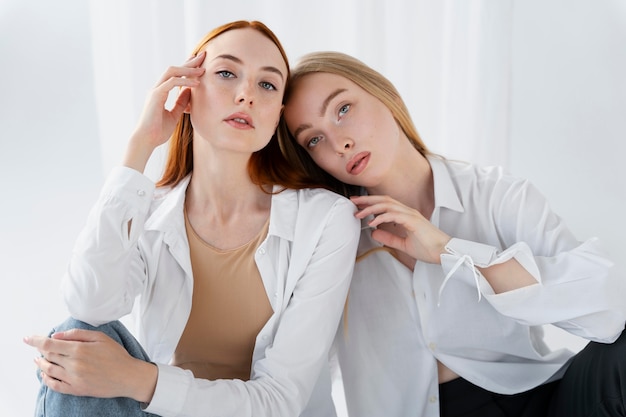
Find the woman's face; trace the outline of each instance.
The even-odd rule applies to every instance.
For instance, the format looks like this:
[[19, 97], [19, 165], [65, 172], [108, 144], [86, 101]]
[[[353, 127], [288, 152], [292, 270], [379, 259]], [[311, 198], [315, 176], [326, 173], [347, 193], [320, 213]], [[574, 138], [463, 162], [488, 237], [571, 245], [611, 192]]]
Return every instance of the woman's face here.
[[328, 73], [311, 73], [298, 80], [286, 106], [284, 116], [289, 130], [294, 136], [298, 144], [307, 150], [317, 165], [336, 178], [345, 183], [367, 187], [373, 187], [383, 182], [393, 165], [393, 159], [400, 140], [400, 129], [388, 108], [379, 100], [345, 77]]
[[206, 55], [202, 65], [207, 70], [201, 78], [199, 86], [192, 89], [191, 100], [189, 110], [194, 128], [194, 140], [199, 137], [205, 139], [218, 148], [239, 152], [252, 153], [266, 146], [274, 132], [282, 110], [282, 102], [287, 74], [287, 66], [277, 46], [261, 33], [253, 29], [245, 28], [228, 31], [211, 40], [205, 47]]

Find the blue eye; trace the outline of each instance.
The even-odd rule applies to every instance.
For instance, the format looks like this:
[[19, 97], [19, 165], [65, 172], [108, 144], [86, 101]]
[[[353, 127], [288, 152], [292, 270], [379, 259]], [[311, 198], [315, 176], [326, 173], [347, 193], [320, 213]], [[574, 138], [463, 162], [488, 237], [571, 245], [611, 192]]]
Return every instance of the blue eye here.
[[227, 70], [221, 70], [223, 71], [218, 71], [216, 74], [223, 78], [234, 78], [235, 76], [233, 73]]
[[260, 82], [259, 84], [263, 89], [270, 90], [277, 90], [275, 86], [269, 82]]
[[307, 148], [311, 148], [316, 146], [319, 142], [321, 139], [321, 137], [317, 136], [310, 139], [307, 144]]
[[349, 110], [350, 108], [350, 104], [346, 104], [342, 106], [341, 107], [339, 110], [339, 115], [342, 116], [346, 114]]

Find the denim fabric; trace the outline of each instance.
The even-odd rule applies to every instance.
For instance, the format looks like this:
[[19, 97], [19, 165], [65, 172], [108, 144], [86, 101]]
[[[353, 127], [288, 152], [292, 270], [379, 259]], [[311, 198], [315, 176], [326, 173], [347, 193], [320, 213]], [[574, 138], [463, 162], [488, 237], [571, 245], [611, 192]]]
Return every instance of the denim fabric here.
[[[94, 417], [146, 417], [155, 415], [141, 411], [139, 402], [129, 398], [106, 398], [82, 397], [58, 393], [41, 384], [36, 401], [35, 417], [81, 417], [85, 416]], [[137, 341], [121, 322], [115, 321], [98, 327], [94, 327], [80, 321], [70, 318], [54, 329], [50, 333], [76, 328], [101, 331], [109, 336], [126, 348], [130, 355], [137, 358], [149, 361], [147, 354]], [[41, 383], [38, 370], [37, 375]]]

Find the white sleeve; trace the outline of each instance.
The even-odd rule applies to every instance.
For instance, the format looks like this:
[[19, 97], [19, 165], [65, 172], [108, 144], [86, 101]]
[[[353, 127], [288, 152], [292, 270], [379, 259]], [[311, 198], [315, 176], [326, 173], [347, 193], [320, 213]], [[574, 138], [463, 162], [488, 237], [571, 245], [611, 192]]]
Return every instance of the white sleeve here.
[[136, 296], [141, 290], [145, 277], [145, 266], [137, 244], [142, 231], [150, 206], [155, 187], [152, 181], [137, 171], [124, 167], [115, 167], [106, 181], [98, 200], [90, 212], [88, 219], [75, 244], [62, 284], [62, 291], [67, 306], [72, 317], [95, 326], [119, 319], [131, 311]]
[[[476, 283], [479, 296], [484, 297], [499, 313], [513, 318], [526, 325], [553, 324], [586, 339], [604, 342], [613, 342], [624, 328], [626, 313], [624, 306], [626, 297], [623, 277], [612, 276], [613, 263], [608, 259], [598, 240], [593, 238], [583, 242], [577, 241], [561, 219], [552, 212], [543, 196], [528, 181], [515, 183], [502, 194], [494, 191], [494, 198], [502, 202], [493, 209], [493, 216], [503, 250], [499, 250], [496, 246], [459, 239], [452, 239], [446, 247], [448, 253], [441, 256], [442, 267], [447, 279], [457, 274], [468, 274]], [[486, 267], [506, 261], [514, 257], [536, 280], [537, 284], [502, 293], [496, 294], [475, 266]]]

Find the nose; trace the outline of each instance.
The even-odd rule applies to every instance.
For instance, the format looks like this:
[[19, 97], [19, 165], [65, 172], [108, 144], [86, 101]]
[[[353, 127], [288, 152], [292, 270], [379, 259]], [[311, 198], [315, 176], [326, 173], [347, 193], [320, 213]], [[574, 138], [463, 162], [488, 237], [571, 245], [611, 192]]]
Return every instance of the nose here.
[[354, 145], [354, 141], [348, 137], [344, 137], [337, 140], [336, 139], [335, 145], [336, 151], [339, 156], [343, 156], [345, 152], [346, 152], [352, 149]]
[[254, 95], [253, 91], [254, 91], [253, 85], [254, 83], [250, 81], [243, 81], [241, 84], [235, 100], [237, 104], [246, 103], [252, 105], [254, 101]]

